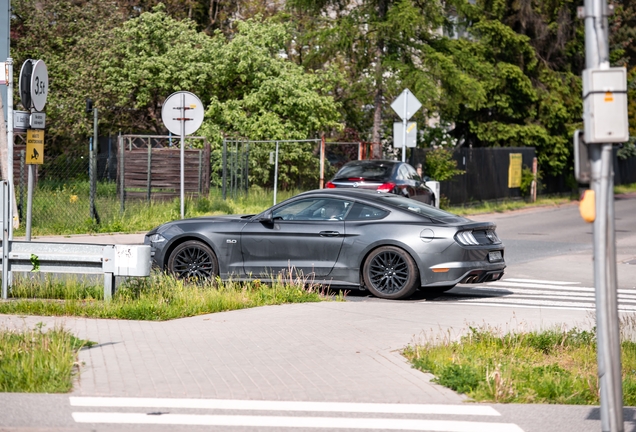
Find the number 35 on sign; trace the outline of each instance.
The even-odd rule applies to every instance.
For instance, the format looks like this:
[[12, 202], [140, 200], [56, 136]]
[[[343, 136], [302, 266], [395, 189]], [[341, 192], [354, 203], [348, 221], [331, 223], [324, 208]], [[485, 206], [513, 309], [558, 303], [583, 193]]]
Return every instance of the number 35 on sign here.
[[44, 154], [44, 130], [33, 130], [31, 129], [27, 131], [26, 161], [27, 164], [43, 164]]

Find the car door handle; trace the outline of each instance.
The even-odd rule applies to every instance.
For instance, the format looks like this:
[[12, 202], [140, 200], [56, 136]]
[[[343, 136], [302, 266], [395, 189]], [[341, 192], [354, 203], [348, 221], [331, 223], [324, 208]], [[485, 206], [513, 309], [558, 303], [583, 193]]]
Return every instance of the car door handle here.
[[318, 234], [322, 237], [337, 237], [341, 234], [337, 231], [322, 231]]

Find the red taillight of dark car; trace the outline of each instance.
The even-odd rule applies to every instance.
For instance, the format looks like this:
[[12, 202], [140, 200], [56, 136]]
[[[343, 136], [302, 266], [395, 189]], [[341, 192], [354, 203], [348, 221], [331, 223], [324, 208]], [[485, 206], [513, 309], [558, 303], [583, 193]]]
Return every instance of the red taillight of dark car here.
[[327, 188], [336, 188], [336, 186], [333, 182], [329, 181], [328, 181], [325, 186]]
[[387, 182], [388, 183], [383, 183], [383, 184], [377, 187], [377, 191], [382, 192], [392, 192], [395, 187], [395, 183]]

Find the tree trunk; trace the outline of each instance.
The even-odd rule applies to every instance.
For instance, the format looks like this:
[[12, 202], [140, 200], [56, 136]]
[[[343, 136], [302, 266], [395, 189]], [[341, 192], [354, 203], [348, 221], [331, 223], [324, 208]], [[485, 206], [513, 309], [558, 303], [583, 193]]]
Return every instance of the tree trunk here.
[[[376, 44], [375, 73], [374, 115], [373, 119], [372, 143], [372, 159], [382, 159], [382, 149], [380, 132], [382, 124], [382, 112], [384, 99], [383, 94], [383, 67], [382, 63], [384, 52], [384, 36], [379, 28], [378, 31]], [[378, 20], [381, 24], [386, 18], [388, 6], [387, 0], [378, 0]]]

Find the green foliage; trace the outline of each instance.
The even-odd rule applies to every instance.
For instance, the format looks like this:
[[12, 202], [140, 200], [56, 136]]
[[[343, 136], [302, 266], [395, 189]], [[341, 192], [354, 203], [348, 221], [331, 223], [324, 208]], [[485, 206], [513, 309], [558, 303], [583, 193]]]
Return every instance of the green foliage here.
[[34, 329], [21, 332], [7, 329], [0, 329], [0, 392], [41, 393], [54, 393], [69, 392], [72, 387], [72, 380], [75, 370], [76, 352], [83, 347], [94, 343], [78, 339], [62, 328], [57, 328], [46, 331], [41, 331], [43, 326], [40, 322]]
[[[434, 374], [436, 382], [466, 394], [475, 401], [487, 401], [505, 403], [547, 403], [595, 405], [599, 403], [599, 393], [596, 366], [596, 341], [594, 332], [576, 329], [567, 330], [554, 329], [524, 333], [512, 333], [502, 334], [490, 328], [470, 328], [470, 332], [457, 342], [452, 342], [446, 338], [433, 338], [420, 345], [408, 347], [403, 353], [412, 363], [414, 367]], [[632, 390], [636, 383], [635, 375], [631, 372], [636, 366], [636, 344], [629, 340], [622, 340], [622, 353], [624, 399], [626, 405], [634, 405], [636, 400]]]
[[439, 181], [451, 180], [454, 176], [463, 174], [464, 171], [457, 169], [457, 163], [453, 158], [453, 151], [448, 149], [441, 148], [437, 148], [426, 153], [425, 174], [434, 180]]
[[[525, 165], [522, 169], [522, 174], [521, 178], [520, 191], [521, 195], [525, 197], [529, 196], [531, 191], [532, 182], [535, 181], [535, 177], [532, 172], [530, 168]], [[537, 192], [540, 188], [540, 181], [542, 177], [541, 171], [537, 171], [536, 178], [536, 182]]]
[[48, 277], [42, 278], [17, 279], [11, 291], [12, 301], [0, 303], [0, 313], [63, 316], [73, 316], [143, 320], [165, 320], [216, 312], [268, 305], [289, 303], [314, 302], [331, 299], [326, 289], [314, 284], [301, 274], [291, 278], [280, 277], [270, 284], [265, 284], [257, 280], [242, 283], [231, 281], [221, 282], [220, 280], [191, 284], [162, 273], [154, 273], [148, 278], [134, 278], [127, 280], [119, 286], [111, 302], [105, 303], [103, 299], [103, 289], [83, 279], [69, 278], [64, 279]]
[[32, 268], [31, 272], [38, 272], [40, 269], [40, 265], [39, 258], [37, 255], [33, 254], [31, 254], [30, 258], [30, 262], [32, 266]]

